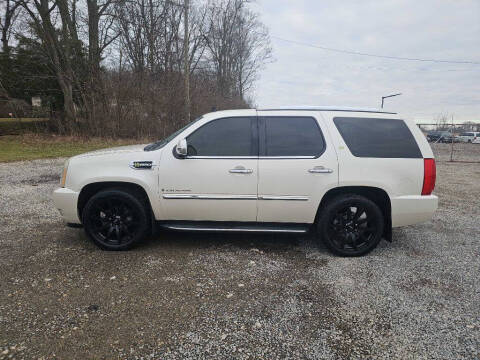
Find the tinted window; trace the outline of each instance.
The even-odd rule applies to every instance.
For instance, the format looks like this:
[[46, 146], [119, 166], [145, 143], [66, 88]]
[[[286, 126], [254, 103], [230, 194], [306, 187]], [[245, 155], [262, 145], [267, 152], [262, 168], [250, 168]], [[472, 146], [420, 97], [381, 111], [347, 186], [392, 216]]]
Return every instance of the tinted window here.
[[263, 156], [318, 156], [324, 151], [324, 142], [322, 134], [318, 125], [315, 119], [310, 117], [263, 117], [261, 121], [264, 125], [265, 137], [265, 147]]
[[459, 136], [474, 136], [474, 134], [472, 133], [463, 133]]
[[254, 141], [252, 136], [253, 130], [256, 125], [256, 117], [233, 117], [231, 118], [224, 118], [212, 121], [204, 125], [191, 134], [187, 137], [188, 149], [188, 155], [199, 156], [257, 156], [257, 140]]
[[422, 155], [414, 138], [409, 129], [403, 120], [393, 119], [361, 118], [341, 117], [336, 117], [334, 122], [345, 142], [354, 156], [361, 157], [394, 158], [422, 158]]
[[152, 151], [157, 150], [161, 148], [169, 142], [175, 137], [183, 131], [185, 130], [192, 125], [203, 118], [203, 116], [200, 116], [200, 117], [191, 122], [182, 128], [176, 131], [167, 137], [154, 143], [147, 145], [144, 149], [144, 151]]

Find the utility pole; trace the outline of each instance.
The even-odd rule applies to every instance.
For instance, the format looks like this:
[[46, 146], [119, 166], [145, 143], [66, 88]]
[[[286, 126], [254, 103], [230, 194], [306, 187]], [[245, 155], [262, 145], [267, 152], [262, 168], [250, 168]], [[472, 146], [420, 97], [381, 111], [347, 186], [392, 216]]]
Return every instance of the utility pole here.
[[185, 99], [184, 98], [185, 105], [185, 122], [188, 123], [190, 122], [190, 75], [189, 52], [189, 19], [188, 21], [189, 13], [189, 0], [184, 0], [184, 55], [184, 77]]
[[452, 127], [450, 132], [451, 148], [450, 158], [450, 162], [453, 162], [454, 150], [454, 138], [455, 140], [454, 133], [454, 128], [455, 130], [454, 122], [453, 113], [452, 116]]

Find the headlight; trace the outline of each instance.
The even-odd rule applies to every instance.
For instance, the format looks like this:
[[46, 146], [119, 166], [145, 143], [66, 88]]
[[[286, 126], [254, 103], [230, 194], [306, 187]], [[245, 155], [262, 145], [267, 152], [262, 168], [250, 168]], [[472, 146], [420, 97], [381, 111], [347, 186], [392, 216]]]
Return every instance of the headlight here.
[[61, 178], [60, 185], [61, 187], [65, 187], [65, 185], [67, 173], [69, 162], [69, 160], [67, 160], [64, 165], [64, 166]]

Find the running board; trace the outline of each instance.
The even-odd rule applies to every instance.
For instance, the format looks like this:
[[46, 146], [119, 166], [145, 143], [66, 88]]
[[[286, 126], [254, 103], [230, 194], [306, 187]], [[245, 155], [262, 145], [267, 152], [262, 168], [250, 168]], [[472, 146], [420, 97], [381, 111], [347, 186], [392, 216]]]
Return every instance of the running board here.
[[179, 221], [169, 221], [167, 222], [163, 221], [158, 223], [160, 227], [172, 230], [185, 231], [225, 232], [252, 232], [291, 233], [305, 233], [309, 231], [311, 224], [285, 223], [259, 223], [251, 222], [253, 223], [231, 222], [211, 222]]

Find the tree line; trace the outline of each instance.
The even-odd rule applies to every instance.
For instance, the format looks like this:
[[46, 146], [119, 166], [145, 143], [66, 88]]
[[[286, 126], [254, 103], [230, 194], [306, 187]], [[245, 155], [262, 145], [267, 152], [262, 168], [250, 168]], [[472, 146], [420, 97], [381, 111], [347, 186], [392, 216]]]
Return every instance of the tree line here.
[[54, 120], [58, 131], [65, 133], [106, 136], [164, 136], [187, 123], [200, 114], [216, 109], [248, 107], [252, 104], [252, 90], [262, 68], [271, 58], [271, 49], [268, 31], [246, 0], [2, 0], [0, 19], [1, 35], [0, 72], [0, 97], [30, 101], [31, 96], [40, 96]]

